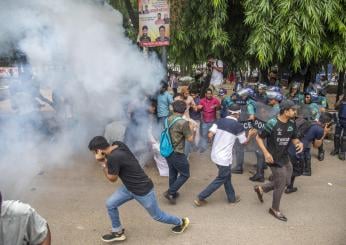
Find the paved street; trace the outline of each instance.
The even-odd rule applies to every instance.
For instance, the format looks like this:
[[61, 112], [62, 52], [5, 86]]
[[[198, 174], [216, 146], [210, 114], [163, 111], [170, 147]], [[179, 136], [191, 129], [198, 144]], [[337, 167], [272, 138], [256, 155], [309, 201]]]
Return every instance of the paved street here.
[[[209, 152], [202, 154], [193, 153], [191, 157], [191, 178], [183, 188], [177, 205], [170, 206], [162, 196], [167, 187], [167, 178], [159, 176], [154, 165], [147, 166], [146, 171], [153, 179], [162, 209], [174, 214], [190, 217], [191, 225], [185, 234], [177, 235], [171, 233], [170, 226], [154, 222], [148, 215], [143, 208], [134, 201], [127, 203], [120, 209], [122, 221], [126, 229], [127, 240], [123, 244], [276, 244], [330, 244], [341, 245], [346, 243], [346, 163], [328, 155], [324, 162], [318, 162], [314, 155], [313, 160], [313, 177], [299, 177], [296, 182], [299, 192], [289, 195], [284, 194], [281, 207], [282, 211], [288, 218], [288, 223], [280, 222], [267, 213], [271, 203], [271, 195], [266, 194], [264, 204], [260, 204], [252, 188], [253, 184], [248, 179], [254, 160], [252, 154], [248, 154], [246, 160], [246, 172], [242, 175], [232, 175], [233, 183], [237, 193], [241, 196], [241, 202], [235, 205], [227, 204], [223, 189], [218, 190], [210, 199], [207, 206], [198, 208], [193, 206], [193, 199], [213, 178], [216, 173], [215, 165], [209, 160]], [[54, 244], [89, 245], [102, 244], [99, 237], [110, 229], [110, 225], [106, 213], [104, 201], [120, 183], [113, 184], [106, 181], [100, 168], [89, 155], [85, 155], [57, 166], [43, 165], [37, 169], [37, 175], [19, 191], [11, 192], [9, 185], [2, 191], [9, 198], [19, 198], [31, 204], [48, 220], [52, 233]], [[332, 143], [327, 141], [326, 148], [329, 153]], [[269, 176], [270, 170], [266, 170], [266, 175]]]

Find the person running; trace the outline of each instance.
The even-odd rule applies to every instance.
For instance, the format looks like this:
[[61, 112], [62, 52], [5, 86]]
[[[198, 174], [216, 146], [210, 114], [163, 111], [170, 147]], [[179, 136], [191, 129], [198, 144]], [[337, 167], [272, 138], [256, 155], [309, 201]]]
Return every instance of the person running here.
[[120, 178], [123, 184], [108, 198], [106, 205], [112, 225], [112, 231], [108, 234], [102, 236], [102, 241], [107, 242], [122, 241], [126, 239], [123, 227], [120, 221], [118, 208], [123, 204], [130, 200], [135, 199], [140, 205], [144, 207], [154, 220], [164, 223], [174, 225], [171, 232], [178, 233], [183, 233], [189, 224], [189, 218], [181, 218], [166, 213], [161, 210], [158, 204], [153, 183], [141, 167], [133, 154], [125, 144], [119, 141], [115, 141], [111, 146], [103, 136], [96, 136], [90, 141], [88, 146], [89, 150], [93, 152], [97, 161], [100, 162], [105, 176], [110, 182], [116, 182]]
[[[288, 146], [291, 141], [294, 145], [297, 153], [301, 153], [303, 150], [303, 145], [297, 137], [297, 132], [295, 124], [292, 120], [296, 114], [296, 106], [293, 101], [287, 100], [280, 103], [280, 114], [276, 117], [269, 120], [265, 125], [264, 130], [259, 133], [256, 137], [257, 142], [264, 155], [266, 163], [270, 166], [273, 176], [273, 180], [268, 183], [261, 186], [257, 185], [253, 187], [260, 201], [263, 202], [263, 194], [273, 190], [273, 197], [272, 206], [268, 212], [281, 221], [287, 221], [287, 219], [280, 211], [280, 204], [281, 198], [286, 186], [290, 184], [290, 180], [292, 175], [292, 167], [288, 157]], [[267, 145], [266, 147], [263, 140], [267, 139]]]
[[51, 236], [49, 227], [47, 221], [36, 212], [32, 207], [27, 204], [20, 202], [21, 201], [7, 200], [3, 201], [1, 193], [0, 191], [0, 244], [5, 245], [21, 245], [25, 244], [46, 245], [51, 245]]
[[184, 184], [188, 179], [190, 175], [189, 163], [184, 151], [185, 149], [185, 141], [193, 142], [194, 138], [194, 125], [187, 120], [183, 119], [183, 115], [186, 110], [186, 102], [179, 100], [173, 102], [173, 115], [169, 117], [166, 121], [166, 126], [171, 125], [169, 131], [174, 151], [173, 153], [166, 158], [169, 168], [169, 186], [168, 190], [164, 193], [164, 197], [172, 204], [176, 204], [176, 199], [179, 195], [178, 191]]
[[225, 118], [220, 119], [210, 128], [208, 136], [211, 141], [214, 136], [214, 139], [212, 147], [211, 158], [218, 168], [218, 175], [198, 196], [198, 197], [194, 202], [196, 206], [201, 206], [207, 203], [206, 199], [222, 185], [224, 186], [227, 197], [229, 203], [236, 203], [240, 201], [239, 196], [236, 196], [231, 180], [232, 149], [237, 138], [241, 144], [245, 144], [250, 141], [251, 137], [256, 134], [256, 129], [250, 129], [247, 138], [243, 125], [238, 120], [241, 110], [239, 105], [234, 104], [229, 107], [230, 115]]

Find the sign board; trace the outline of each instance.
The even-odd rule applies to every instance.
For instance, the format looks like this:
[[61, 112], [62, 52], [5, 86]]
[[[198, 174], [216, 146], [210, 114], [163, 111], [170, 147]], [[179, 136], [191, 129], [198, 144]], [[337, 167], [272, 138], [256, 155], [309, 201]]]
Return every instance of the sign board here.
[[138, 41], [142, 47], [149, 47], [168, 46], [170, 42], [170, 16], [169, 5], [168, 0], [138, 0], [139, 20], [139, 32]]

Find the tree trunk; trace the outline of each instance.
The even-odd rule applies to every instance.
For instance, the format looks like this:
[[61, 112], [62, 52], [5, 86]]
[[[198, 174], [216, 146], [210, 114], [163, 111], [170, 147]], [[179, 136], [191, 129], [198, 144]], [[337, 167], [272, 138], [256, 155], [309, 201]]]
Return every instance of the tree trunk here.
[[137, 15], [136, 15], [133, 7], [130, 0], [124, 0], [126, 7], [127, 10], [132, 23], [134, 27], [137, 31], [138, 33], [139, 31], [139, 25], [137, 16], [138, 17]]
[[346, 91], [345, 78], [345, 71], [341, 71], [343, 72], [339, 72], [338, 85], [336, 99], [336, 101], [338, 101], [340, 96], [346, 93], [345, 89]]
[[304, 92], [305, 92], [309, 85], [311, 81], [312, 72], [311, 71], [311, 66], [309, 65], [307, 69], [307, 71], [304, 77]]
[[260, 75], [259, 73], [260, 77], [260, 82], [265, 83], [268, 79], [268, 69], [266, 68], [264, 69], [260, 69]]

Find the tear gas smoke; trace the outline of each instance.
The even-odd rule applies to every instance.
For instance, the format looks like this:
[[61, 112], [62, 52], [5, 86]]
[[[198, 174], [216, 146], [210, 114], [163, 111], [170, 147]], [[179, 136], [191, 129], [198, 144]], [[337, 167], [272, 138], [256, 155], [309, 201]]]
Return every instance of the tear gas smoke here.
[[[7, 196], [12, 196], [35, 175], [43, 164], [56, 164], [64, 162], [73, 154], [78, 153], [77, 149], [85, 151], [90, 136], [103, 133], [103, 129], [109, 120], [123, 120], [126, 116], [127, 105], [136, 100], [143, 101], [144, 94], [151, 94], [158, 88], [160, 80], [164, 77], [164, 69], [156, 57], [145, 57], [131, 41], [125, 37], [121, 14], [109, 6], [96, 1], [87, 0], [0, 0], [0, 57], [18, 51], [26, 60], [20, 64], [21, 78], [11, 82], [12, 89], [11, 104], [15, 110], [8, 113], [0, 112], [2, 145], [0, 163], [0, 188], [5, 189]], [[54, 107], [43, 112], [37, 108], [37, 100], [28, 99], [26, 95], [32, 93], [32, 87], [36, 88], [36, 94], [38, 86], [52, 90], [54, 99], [59, 102]], [[43, 137], [38, 134], [37, 128], [46, 130], [55, 132], [54, 137]], [[57, 135], [55, 129], [60, 129]]]

